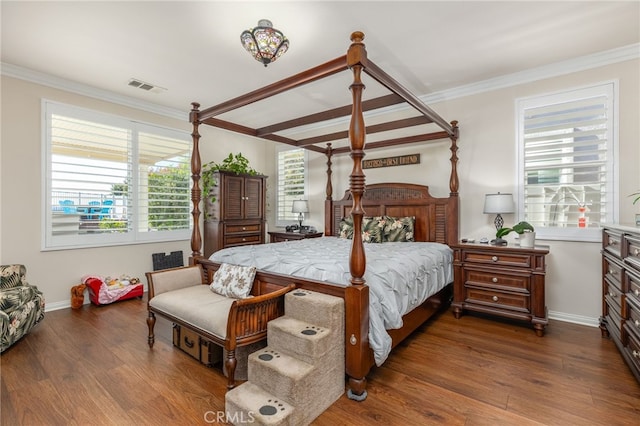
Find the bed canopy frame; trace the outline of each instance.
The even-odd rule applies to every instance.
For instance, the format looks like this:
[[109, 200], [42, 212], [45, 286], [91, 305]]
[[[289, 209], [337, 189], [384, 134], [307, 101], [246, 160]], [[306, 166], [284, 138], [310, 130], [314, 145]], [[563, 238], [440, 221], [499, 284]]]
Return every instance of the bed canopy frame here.
[[[191, 160], [193, 217], [194, 225], [191, 240], [192, 262], [208, 264], [202, 253], [202, 234], [200, 228], [200, 202], [202, 198], [200, 183], [202, 165], [199, 150], [200, 139], [199, 126], [204, 124], [266, 140], [278, 142], [324, 154], [327, 158], [327, 176], [325, 210], [325, 235], [335, 235], [335, 206], [338, 205], [342, 212], [348, 211], [346, 203], [350, 205], [353, 222], [354, 235], [360, 235], [365, 204], [372, 206], [372, 201], [362, 202], [367, 189], [362, 164], [365, 153], [365, 135], [432, 123], [439, 127], [439, 131], [367, 143], [366, 150], [450, 138], [451, 170], [449, 178], [450, 195], [442, 212], [449, 222], [439, 241], [450, 245], [458, 240], [458, 199], [457, 148], [458, 130], [457, 121], [447, 122], [419, 99], [366, 57], [363, 32], [353, 32], [351, 36], [351, 43], [346, 54], [330, 61], [241, 96], [202, 110], [199, 103], [193, 102], [189, 117], [192, 124], [193, 151]], [[253, 128], [216, 118], [223, 114], [347, 70], [352, 70], [353, 80], [349, 87], [352, 94], [352, 104], [257, 128]], [[368, 289], [364, 279], [366, 260], [363, 240], [353, 237], [349, 263], [352, 283], [344, 291], [346, 322], [346, 372], [349, 377], [349, 389], [354, 399], [366, 396], [366, 376], [372, 365], [368, 337]], [[284, 130], [328, 121], [336, 118], [351, 116], [348, 131], [334, 132], [298, 140], [277, 134]], [[340, 202], [334, 203], [331, 176], [332, 155], [349, 154], [353, 161], [347, 194]], [[365, 127], [364, 113], [403, 103], [410, 104], [420, 115]], [[388, 89], [391, 94], [363, 101], [363, 72]], [[333, 148], [331, 142], [345, 138], [349, 139], [349, 146]], [[321, 286], [300, 281], [309, 288], [318, 290]], [[437, 241], [427, 236], [421, 241]], [[434, 200], [426, 189], [430, 204]], [[334, 288], [327, 293], [337, 292]]]

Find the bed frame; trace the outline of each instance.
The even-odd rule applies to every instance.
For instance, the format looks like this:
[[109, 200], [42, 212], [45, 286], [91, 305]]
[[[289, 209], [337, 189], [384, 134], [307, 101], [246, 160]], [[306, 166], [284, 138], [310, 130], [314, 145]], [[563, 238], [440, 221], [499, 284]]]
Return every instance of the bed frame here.
[[[456, 120], [448, 123], [368, 59], [363, 42], [364, 33], [354, 32], [346, 55], [247, 94], [201, 111], [198, 103], [193, 102], [190, 117], [193, 128], [193, 151], [191, 165], [193, 183], [192, 194], [194, 226], [191, 241], [192, 252], [190, 262], [202, 264], [211, 279], [219, 264], [202, 257], [202, 233], [199, 227], [201, 194], [200, 184], [201, 162], [199, 151], [199, 126], [205, 124], [268, 140], [284, 143], [322, 153], [327, 156], [327, 177], [325, 211], [325, 236], [337, 235], [339, 219], [352, 214], [354, 235], [360, 235], [363, 215], [416, 216], [415, 241], [431, 241], [454, 245], [458, 240], [459, 201], [458, 197], [457, 150], [458, 129]], [[434, 132], [370, 143], [365, 146], [367, 150], [413, 143], [450, 139], [451, 171], [449, 178], [450, 197], [436, 198], [431, 196], [427, 186], [400, 183], [365, 185], [365, 177], [362, 167], [366, 134], [428, 124], [433, 123], [443, 130]], [[285, 286], [293, 282], [298, 287], [343, 298], [345, 302], [346, 373], [348, 377], [348, 394], [352, 399], [361, 400], [366, 399], [366, 377], [374, 363], [368, 339], [369, 317], [369, 289], [364, 279], [366, 260], [364, 245], [360, 238], [353, 238], [350, 256], [351, 285], [346, 287], [258, 270], [257, 279], [273, 286]], [[219, 115], [345, 70], [353, 72], [352, 104], [326, 111], [256, 129], [214, 118]], [[451, 297], [451, 284], [404, 317], [404, 325], [401, 329], [389, 331], [395, 346], [441, 308], [448, 305]], [[329, 120], [342, 116], [351, 116], [348, 131], [297, 140], [279, 135], [278, 131]], [[349, 154], [353, 161], [349, 189], [341, 200], [334, 201], [331, 179], [332, 155]], [[419, 112], [419, 116], [366, 127], [364, 121], [364, 112], [405, 102]], [[393, 94], [365, 101], [362, 100], [364, 85], [361, 79], [363, 72], [390, 90]], [[348, 136], [350, 147], [332, 148], [331, 142]], [[328, 143], [322, 148], [319, 143]]]

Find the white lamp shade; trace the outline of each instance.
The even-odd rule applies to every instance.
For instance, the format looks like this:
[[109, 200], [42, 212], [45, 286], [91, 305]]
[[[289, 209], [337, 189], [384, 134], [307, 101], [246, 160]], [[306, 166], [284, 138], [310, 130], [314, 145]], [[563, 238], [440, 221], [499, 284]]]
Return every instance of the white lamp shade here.
[[308, 213], [309, 211], [308, 201], [306, 200], [294, 200], [292, 206], [292, 212], [295, 213]]
[[495, 194], [485, 194], [484, 214], [500, 214], [515, 213], [515, 206], [512, 194], [508, 193], [499, 193]]

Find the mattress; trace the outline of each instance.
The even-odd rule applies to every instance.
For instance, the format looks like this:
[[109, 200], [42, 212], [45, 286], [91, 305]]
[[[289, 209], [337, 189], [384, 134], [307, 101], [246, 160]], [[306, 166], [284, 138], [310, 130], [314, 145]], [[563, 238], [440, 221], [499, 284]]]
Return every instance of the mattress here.
[[[390, 353], [392, 342], [386, 330], [399, 328], [403, 326], [402, 316], [421, 304], [428, 298], [453, 281], [452, 250], [445, 244], [426, 242], [389, 242], [378, 244], [365, 244], [366, 264], [365, 281], [370, 288], [369, 331], [369, 340], [377, 366], [381, 365]], [[246, 266], [256, 266], [258, 269], [345, 286], [350, 285], [349, 258], [351, 240], [334, 237], [317, 238], [268, 244], [243, 246], [223, 249], [212, 254], [210, 259], [214, 261]]]

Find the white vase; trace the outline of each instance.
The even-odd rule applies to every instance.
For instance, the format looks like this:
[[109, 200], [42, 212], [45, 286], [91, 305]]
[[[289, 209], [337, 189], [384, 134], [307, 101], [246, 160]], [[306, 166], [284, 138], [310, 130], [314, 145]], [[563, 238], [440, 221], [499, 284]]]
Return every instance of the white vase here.
[[532, 248], [535, 246], [535, 232], [525, 232], [521, 234], [520, 235], [520, 245], [521, 247]]

